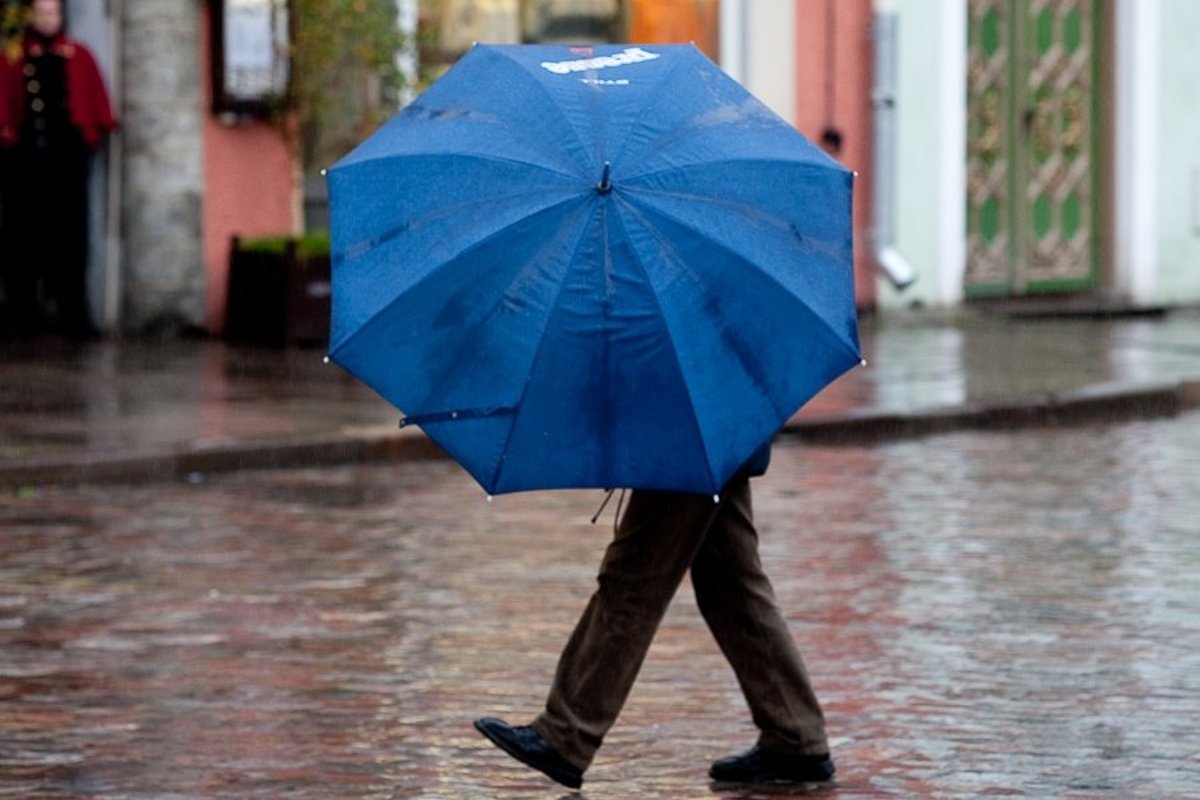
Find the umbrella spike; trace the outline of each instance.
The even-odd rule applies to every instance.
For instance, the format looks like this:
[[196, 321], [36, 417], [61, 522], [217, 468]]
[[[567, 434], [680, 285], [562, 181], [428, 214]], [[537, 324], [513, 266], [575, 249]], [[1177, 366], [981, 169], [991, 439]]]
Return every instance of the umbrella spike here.
[[610, 180], [611, 162], [605, 161], [600, 181], [597, 186], [598, 191], [602, 194], [610, 193], [612, 188]]

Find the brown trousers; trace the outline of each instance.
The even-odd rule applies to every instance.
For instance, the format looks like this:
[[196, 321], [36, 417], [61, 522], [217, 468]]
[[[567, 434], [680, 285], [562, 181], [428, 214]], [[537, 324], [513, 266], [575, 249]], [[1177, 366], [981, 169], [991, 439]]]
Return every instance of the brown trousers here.
[[789, 633], [759, 559], [757, 533], [753, 523], [749, 479], [733, 478], [716, 504], [711, 496], [642, 491], [633, 491], [613, 542], [608, 546], [599, 571], [599, 584], [561, 656], [544, 712], [532, 724], [554, 749], [575, 765], [586, 770], [626, 699], [666, 609], [688, 569], [702, 615], [738, 679], [764, 747], [813, 754], [828, 752], [823, 715], [801, 658]]

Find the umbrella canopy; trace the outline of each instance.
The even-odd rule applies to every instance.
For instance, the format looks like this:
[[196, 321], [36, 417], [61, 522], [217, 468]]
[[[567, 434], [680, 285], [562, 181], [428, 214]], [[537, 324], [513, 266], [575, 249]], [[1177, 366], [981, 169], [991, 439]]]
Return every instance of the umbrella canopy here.
[[713, 493], [807, 400], [860, 360], [854, 303], [851, 228], [851, 175], [691, 46], [476, 46], [424, 94], [328, 171], [333, 245], [333, 300], [330, 357], [408, 415], [490, 493], [557, 487], [623, 487]]

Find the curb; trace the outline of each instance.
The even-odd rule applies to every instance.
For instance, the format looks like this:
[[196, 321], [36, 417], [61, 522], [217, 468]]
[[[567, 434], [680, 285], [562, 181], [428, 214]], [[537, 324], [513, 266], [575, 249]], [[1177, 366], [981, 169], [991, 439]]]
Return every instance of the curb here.
[[44, 459], [21, 465], [0, 467], [0, 488], [58, 484], [67, 485], [131, 483], [186, 480], [193, 475], [234, 472], [241, 470], [332, 466], [355, 462], [416, 460], [446, 457], [431, 439], [416, 431], [402, 433], [331, 436], [293, 440], [237, 443], [218, 447], [189, 447], [124, 455], [86, 455], [63, 460]]
[[[1200, 406], [1200, 379], [1176, 383], [1143, 385], [1103, 384], [1064, 393], [1050, 393], [1011, 400], [904, 411], [866, 410], [794, 421], [784, 426], [779, 435], [788, 439], [827, 445], [857, 445], [942, 434], [959, 430], [1005, 430], [1174, 416]], [[188, 480], [191, 476], [244, 470], [317, 467], [378, 461], [398, 461], [446, 458], [445, 453], [425, 435], [411, 428], [400, 432], [338, 435], [294, 440], [246, 441], [230, 445], [186, 447], [124, 455], [89, 454], [62, 460], [43, 459], [23, 464], [0, 467], [0, 489], [47, 485], [109, 484]]]
[[1200, 381], [1188, 380], [1177, 383], [1140, 385], [1118, 384], [1100, 384], [1064, 393], [1049, 393], [1011, 400], [959, 405], [900, 412], [869, 410], [831, 417], [802, 420], [785, 426], [780, 435], [811, 443], [832, 444], [868, 444], [903, 438], [935, 435], [960, 430], [1007, 430], [1173, 416], [1200, 405]]

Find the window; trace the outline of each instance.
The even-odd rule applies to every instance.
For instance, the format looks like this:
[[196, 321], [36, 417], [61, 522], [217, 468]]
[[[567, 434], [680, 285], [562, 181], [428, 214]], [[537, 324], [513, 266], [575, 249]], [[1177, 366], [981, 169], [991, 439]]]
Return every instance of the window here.
[[212, 0], [213, 111], [220, 114], [264, 116], [287, 94], [289, 75], [289, 24], [287, 0]]

